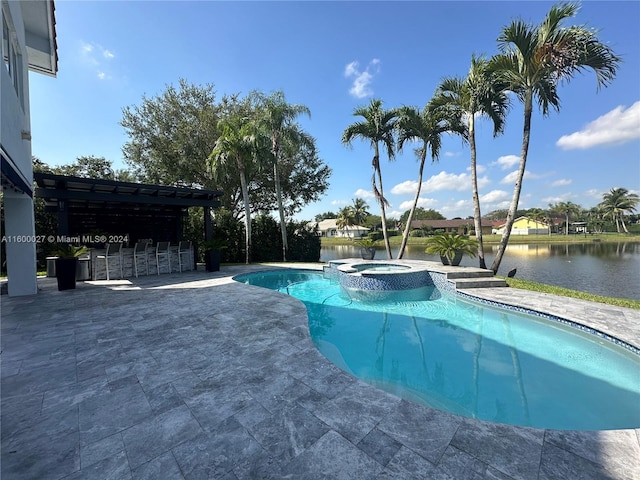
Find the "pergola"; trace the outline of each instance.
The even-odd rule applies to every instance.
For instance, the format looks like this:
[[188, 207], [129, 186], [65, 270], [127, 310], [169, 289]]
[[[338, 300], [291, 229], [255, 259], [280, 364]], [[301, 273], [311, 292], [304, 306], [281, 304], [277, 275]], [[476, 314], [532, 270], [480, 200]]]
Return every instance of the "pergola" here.
[[35, 196], [45, 199], [46, 210], [58, 213], [58, 236], [72, 236], [97, 234], [111, 236], [128, 236], [129, 244], [134, 244], [136, 240], [150, 238], [156, 241], [166, 241], [177, 242], [183, 238], [183, 219], [189, 207], [204, 207], [205, 238], [212, 238], [211, 209], [220, 207], [219, 197], [223, 195], [222, 190], [209, 190], [114, 181], [110, 180], [84, 178], [36, 172], [34, 178], [36, 183]]

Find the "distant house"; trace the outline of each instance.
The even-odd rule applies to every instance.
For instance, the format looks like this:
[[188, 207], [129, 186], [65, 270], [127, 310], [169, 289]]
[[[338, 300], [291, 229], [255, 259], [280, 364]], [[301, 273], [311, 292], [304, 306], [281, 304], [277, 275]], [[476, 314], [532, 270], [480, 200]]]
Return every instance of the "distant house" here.
[[[455, 219], [451, 220], [415, 220], [411, 222], [411, 229], [419, 229], [429, 227], [435, 230], [442, 230], [448, 233], [455, 233], [464, 235], [468, 235], [474, 231], [474, 219]], [[490, 221], [483, 219], [481, 222], [482, 234], [491, 234], [492, 230], [492, 225]]]
[[29, 72], [35, 72], [55, 77], [58, 69], [54, 6], [53, 0], [15, 1], [2, 0], [1, 5], [3, 66], [0, 70], [0, 93], [1, 97], [0, 140], [1, 174], [4, 210], [4, 233], [7, 239], [24, 239], [24, 241], [7, 241], [5, 245], [8, 279], [8, 292], [10, 296], [37, 294], [36, 271], [36, 251], [33, 196], [33, 174], [32, 161], [29, 86]]
[[326, 219], [319, 222], [311, 222], [307, 225], [311, 228], [315, 228], [317, 226], [320, 237], [335, 237], [360, 238], [367, 235], [370, 229], [364, 226], [352, 225], [341, 228], [337, 227], [337, 219]]
[[[522, 216], [515, 220], [511, 230], [511, 235], [549, 235], [549, 227], [548, 223], [532, 219], [530, 217]], [[501, 235], [504, 233], [505, 222], [504, 222], [496, 228], [495, 233]]]

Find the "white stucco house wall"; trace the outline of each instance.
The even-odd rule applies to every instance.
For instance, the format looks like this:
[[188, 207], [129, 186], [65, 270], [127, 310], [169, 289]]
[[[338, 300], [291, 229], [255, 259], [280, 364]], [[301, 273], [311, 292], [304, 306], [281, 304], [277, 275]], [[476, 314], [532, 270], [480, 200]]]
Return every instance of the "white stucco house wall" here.
[[0, 146], [4, 219], [4, 229], [2, 233], [6, 248], [6, 258], [0, 259], [6, 263], [8, 275], [8, 293], [13, 296], [37, 294], [36, 274], [37, 270], [33, 196], [33, 171], [32, 166], [29, 85], [29, 71], [56, 77], [58, 67], [54, 6], [53, 0], [10, 1], [0, 0], [1, 6], [3, 65], [0, 72]]
[[320, 237], [324, 237], [360, 238], [367, 235], [370, 229], [363, 226], [354, 225], [346, 226], [343, 228], [338, 228], [336, 219], [326, 219], [319, 222], [312, 222], [308, 225], [312, 228], [317, 226]]

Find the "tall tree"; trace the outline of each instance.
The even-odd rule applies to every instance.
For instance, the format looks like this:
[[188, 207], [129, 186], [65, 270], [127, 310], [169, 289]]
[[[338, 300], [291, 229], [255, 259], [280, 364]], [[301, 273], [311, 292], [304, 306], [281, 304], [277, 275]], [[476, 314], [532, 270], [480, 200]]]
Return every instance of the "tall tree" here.
[[260, 140], [255, 123], [246, 107], [220, 121], [219, 128], [221, 133], [209, 157], [213, 178], [223, 178], [228, 172], [230, 167], [239, 174], [244, 208], [245, 232], [245, 261], [248, 265], [251, 260], [251, 210], [248, 186], [248, 176], [257, 165], [259, 156], [257, 152]]
[[594, 70], [598, 87], [607, 86], [615, 77], [620, 60], [609, 47], [598, 40], [597, 32], [584, 26], [561, 27], [563, 20], [575, 16], [578, 10], [578, 5], [574, 3], [561, 3], [553, 6], [541, 24], [533, 26], [517, 19], [504, 28], [497, 41], [502, 54], [493, 57], [490, 63], [493, 70], [500, 74], [502, 79], [507, 82], [509, 90], [515, 93], [524, 106], [523, 136], [518, 173], [504, 231], [491, 269], [497, 273], [508, 243], [518, 206], [525, 170], [531, 134], [531, 121], [534, 99], [537, 100], [544, 116], [548, 115], [550, 106], [559, 111], [559, 99], [556, 88], [560, 82], [569, 82], [576, 74], [588, 69]]
[[581, 207], [578, 205], [570, 201], [564, 202], [558, 202], [555, 204], [550, 204], [549, 209], [553, 212], [564, 215], [565, 219], [565, 235], [569, 235], [569, 222], [571, 217], [576, 215], [581, 211]]
[[196, 86], [181, 78], [178, 88], [171, 85], [159, 96], [150, 98], [143, 96], [141, 105], [124, 108], [121, 123], [130, 138], [122, 147], [124, 159], [137, 173], [151, 183], [192, 187], [218, 188], [210, 176], [207, 161], [218, 137], [217, 125], [220, 118], [220, 111], [213, 85]]
[[486, 268], [483, 243], [482, 220], [477, 177], [477, 153], [475, 131], [476, 115], [481, 115], [489, 118], [493, 124], [493, 133], [494, 137], [502, 133], [504, 128], [505, 118], [509, 105], [508, 97], [505, 90], [506, 86], [488, 67], [489, 63], [483, 56], [472, 55], [471, 66], [466, 78], [446, 78], [441, 82], [431, 103], [436, 108], [452, 109], [462, 121], [467, 121], [467, 132], [463, 139], [468, 140], [470, 147], [472, 186], [472, 194], [474, 209], [474, 221], [475, 233], [478, 244], [477, 254], [480, 268]]
[[626, 188], [614, 188], [603, 195], [603, 202], [599, 205], [605, 216], [611, 217], [615, 221], [617, 233], [621, 233], [621, 228], [624, 233], [628, 233], [628, 231], [623, 218], [625, 213], [631, 213], [635, 211], [636, 205], [640, 202], [640, 198], [637, 194], [631, 193]]
[[343, 131], [342, 141], [346, 146], [350, 146], [355, 138], [368, 141], [374, 150], [372, 161], [373, 172], [372, 179], [372, 187], [374, 195], [381, 208], [382, 230], [388, 259], [392, 258], [386, 223], [386, 213], [385, 209], [389, 204], [384, 195], [379, 150], [381, 142], [386, 151], [390, 161], [395, 158], [395, 143], [394, 132], [396, 119], [398, 115], [397, 109], [384, 110], [382, 105], [382, 101], [378, 99], [373, 99], [368, 106], [357, 107], [352, 115], [365, 119], [349, 126]]
[[336, 219], [336, 224], [337, 228], [343, 230], [343, 236], [344, 234], [344, 230], [351, 226], [355, 224], [354, 213], [354, 209], [350, 206], [345, 206], [339, 210], [338, 215]]
[[368, 210], [369, 207], [365, 200], [361, 198], [355, 198], [351, 207], [353, 211], [353, 215], [354, 223], [358, 225], [362, 225], [366, 219], [370, 214]]
[[283, 247], [283, 261], [287, 262], [287, 234], [279, 167], [283, 137], [288, 137], [289, 141], [295, 143], [304, 141], [304, 136], [300, 136], [300, 129], [296, 128], [295, 123], [296, 118], [303, 114], [310, 116], [310, 109], [304, 105], [287, 103], [283, 91], [277, 91], [268, 96], [257, 92], [253, 94], [257, 101], [261, 112], [261, 122], [271, 138], [271, 151], [273, 163], [274, 180], [280, 221]]
[[419, 169], [416, 192], [412, 206], [405, 225], [401, 246], [397, 255], [398, 260], [402, 258], [408, 241], [411, 224], [421, 192], [424, 165], [426, 160], [428, 150], [430, 150], [433, 162], [438, 161], [442, 134], [449, 132], [459, 134], [466, 138], [466, 130], [459, 115], [455, 115], [451, 109], [443, 108], [433, 108], [429, 104], [420, 111], [416, 108], [406, 106], [399, 109], [396, 125], [398, 132], [398, 150], [401, 151], [407, 141], [420, 141], [421, 145], [415, 150], [416, 156], [419, 161]]

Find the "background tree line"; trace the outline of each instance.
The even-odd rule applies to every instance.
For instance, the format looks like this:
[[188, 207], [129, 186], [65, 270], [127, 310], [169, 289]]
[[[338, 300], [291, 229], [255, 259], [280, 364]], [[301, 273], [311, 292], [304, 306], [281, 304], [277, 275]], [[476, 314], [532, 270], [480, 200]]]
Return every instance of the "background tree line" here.
[[[226, 261], [266, 260], [259, 255], [253, 258], [251, 246], [264, 241], [252, 234], [252, 216], [261, 216], [261, 226], [267, 225], [264, 216], [276, 211], [280, 221], [270, 225], [279, 231], [280, 260], [300, 259], [299, 239], [308, 237], [304, 224], [289, 221], [303, 207], [318, 200], [327, 189], [331, 170], [319, 157], [314, 138], [295, 121], [300, 114], [311, 114], [306, 106], [288, 103], [281, 91], [267, 95], [257, 90], [246, 95], [224, 95], [219, 100], [212, 85], [192, 85], [182, 78], [177, 88], [170, 85], [157, 97], [143, 97], [140, 105], [124, 107], [121, 123], [129, 138], [122, 150], [128, 168], [117, 170], [110, 161], [102, 157], [86, 156], [78, 158], [71, 164], [54, 167], [34, 158], [34, 170], [83, 177], [186, 187], [223, 190], [222, 207], [214, 212], [213, 222], [216, 236], [229, 244], [223, 255]], [[204, 238], [204, 223], [201, 208], [190, 208], [185, 223], [185, 238], [201, 246]], [[39, 203], [36, 207], [36, 232], [45, 233], [54, 228], [56, 220]], [[241, 245], [237, 245], [237, 231], [240, 224], [245, 225]], [[315, 251], [312, 243], [306, 251]], [[319, 260], [319, 249], [317, 257], [304, 260]], [[292, 254], [288, 255], [292, 241]], [[258, 252], [266, 251], [262, 246]], [[270, 252], [269, 259], [275, 260]]]

